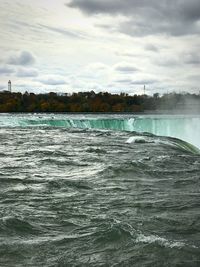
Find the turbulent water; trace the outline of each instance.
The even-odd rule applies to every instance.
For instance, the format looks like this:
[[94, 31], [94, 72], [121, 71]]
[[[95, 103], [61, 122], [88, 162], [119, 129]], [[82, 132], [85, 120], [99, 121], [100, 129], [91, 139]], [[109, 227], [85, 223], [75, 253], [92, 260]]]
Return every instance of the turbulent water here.
[[17, 115], [5, 114], [0, 117], [0, 267], [23, 266], [60, 266], [159, 266], [200, 266], [200, 152], [200, 117], [161, 116], [105, 115]]

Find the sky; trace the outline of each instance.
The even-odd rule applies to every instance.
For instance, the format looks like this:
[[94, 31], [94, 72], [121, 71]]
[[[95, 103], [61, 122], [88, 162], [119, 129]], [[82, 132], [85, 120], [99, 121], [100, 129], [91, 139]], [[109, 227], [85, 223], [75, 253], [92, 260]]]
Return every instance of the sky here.
[[68, 93], [94, 90], [95, 92], [106, 91], [113, 93], [125, 92], [131, 94], [142, 94], [145, 85], [147, 94], [178, 92], [200, 93], [200, 0], [194, 0], [71, 0], [0, 0], [0, 90], [7, 89], [8, 80], [12, 80], [12, 91], [42, 93], [49, 92]]

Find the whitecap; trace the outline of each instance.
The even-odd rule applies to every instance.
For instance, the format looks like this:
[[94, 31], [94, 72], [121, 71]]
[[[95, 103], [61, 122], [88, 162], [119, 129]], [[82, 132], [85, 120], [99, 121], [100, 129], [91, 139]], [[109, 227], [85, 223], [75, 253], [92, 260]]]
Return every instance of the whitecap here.
[[133, 136], [129, 138], [129, 139], [125, 142], [129, 144], [132, 143], [146, 143], [147, 141], [144, 137], [138, 136]]
[[185, 246], [185, 243], [178, 241], [170, 241], [164, 238], [154, 235], [144, 236], [146, 235], [141, 234], [140, 233], [136, 239], [136, 243], [146, 243], [150, 244], [155, 243], [159, 244], [161, 246], [172, 248], [181, 248]]

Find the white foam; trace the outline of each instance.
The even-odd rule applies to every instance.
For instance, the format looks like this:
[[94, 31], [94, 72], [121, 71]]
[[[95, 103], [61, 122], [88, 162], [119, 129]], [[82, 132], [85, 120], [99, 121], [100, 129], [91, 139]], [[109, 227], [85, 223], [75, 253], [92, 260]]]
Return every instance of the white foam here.
[[131, 137], [125, 142], [129, 144], [132, 143], [145, 143], [146, 141], [147, 140], [143, 137], [139, 136], [135, 136]]
[[185, 243], [178, 241], [170, 241], [164, 238], [154, 235], [144, 236], [146, 235], [141, 234], [140, 233], [136, 239], [136, 242], [139, 243], [149, 243], [147, 244], [157, 243], [162, 246], [172, 248], [181, 248], [185, 246]]

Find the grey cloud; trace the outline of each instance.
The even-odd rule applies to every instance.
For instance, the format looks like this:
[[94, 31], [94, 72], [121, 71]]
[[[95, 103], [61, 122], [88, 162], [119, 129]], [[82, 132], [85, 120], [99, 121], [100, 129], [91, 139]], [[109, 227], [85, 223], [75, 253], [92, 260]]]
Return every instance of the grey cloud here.
[[156, 45], [149, 44], [145, 46], [145, 49], [149, 51], [158, 52], [159, 51], [158, 47], [154, 46]]
[[116, 25], [111, 25], [107, 23], [106, 24], [104, 23], [95, 23], [94, 25], [99, 28], [105, 29], [106, 30], [111, 33], [116, 32], [117, 28]]
[[73, 32], [66, 29], [59, 28], [45, 25], [39, 24], [41, 27], [47, 29], [47, 30], [55, 32], [71, 38], [86, 39], [89, 37], [84, 34], [80, 32], [74, 31]]
[[189, 20], [194, 21], [198, 21], [200, 18], [200, 1], [196, 0], [192, 0], [188, 1], [184, 0], [186, 1], [180, 1], [181, 3], [181, 7], [182, 7], [181, 11], [182, 11], [181, 13], [183, 18]]
[[197, 74], [192, 74], [191, 76], [191, 74], [187, 76], [187, 78], [193, 81], [195, 80], [196, 81], [200, 82], [200, 76]]
[[66, 4], [66, 5], [70, 7], [76, 8], [77, 7], [79, 8], [83, 11], [87, 13], [97, 13], [95, 14], [102, 13], [119, 13], [119, 8], [121, 8], [121, 10], [124, 6], [122, 2], [123, 1], [117, 0], [112, 1], [106, 0], [100, 0], [102, 1], [94, 0], [88, 0], [84, 1], [80, 0], [73, 0]]
[[163, 67], [170, 67], [170, 68], [178, 66], [182, 64], [181, 60], [179, 58], [175, 57], [170, 57], [166, 56], [164, 57], [160, 57], [155, 60], [154, 61], [155, 64], [160, 66]]
[[122, 84], [126, 83], [131, 84], [132, 82], [132, 80], [130, 79], [119, 79], [114, 81], [117, 83], [122, 83]]
[[35, 32], [39, 32], [41, 31], [41, 27], [40, 24], [34, 24], [30, 23], [32, 22], [28, 23], [24, 21], [17, 20], [16, 18], [12, 18], [12, 19], [8, 21], [8, 25], [13, 28], [16, 27], [16, 29], [21, 30], [26, 29], [30, 29], [30, 30]]
[[137, 36], [141, 36], [157, 34], [166, 34], [175, 36], [188, 35], [196, 33], [200, 33], [200, 28], [196, 23], [200, 18], [200, 0], [164, 0], [160, 1], [156, 0], [101, 0], [72, 0], [66, 5], [73, 8], [78, 8], [84, 12], [92, 15], [99, 14], [120, 15], [124, 15], [128, 19], [119, 25], [118, 31], [130, 35]]
[[158, 58], [154, 60], [154, 63], [160, 66], [165, 67], [170, 67], [170, 68], [179, 66], [183, 66], [184, 64], [191, 65], [199, 65], [200, 63], [200, 55], [199, 57], [198, 52], [197, 50], [195, 54], [195, 52], [189, 53], [181, 53], [177, 55], [173, 56], [167, 56], [163, 57], [163, 56]]
[[142, 80], [138, 80], [132, 81], [132, 84], [135, 85], [144, 85], [153, 84], [157, 82], [157, 80], [155, 79], [146, 79]]
[[22, 51], [20, 54], [12, 56], [10, 56], [7, 62], [8, 64], [15, 65], [23, 65], [21, 66], [31, 65], [35, 63], [35, 58], [30, 52], [26, 51]]
[[43, 84], [48, 85], [62, 85], [66, 84], [66, 81], [62, 79], [52, 78], [48, 78], [46, 79], [40, 79], [36, 80]]
[[116, 69], [117, 71], [124, 72], [134, 72], [138, 70], [136, 68], [127, 66], [128, 67], [124, 66], [119, 67], [121, 66], [117, 67]]
[[153, 84], [157, 82], [157, 80], [153, 79], [143, 79], [139, 80], [125, 79], [120, 79], [115, 81], [116, 83], [125, 84], [125, 83], [131, 85], [144, 85]]
[[138, 71], [138, 69], [131, 65], [124, 63], [120, 63], [114, 66], [114, 70], [119, 71], [117, 72], [122, 72], [127, 73], [125, 72], [131, 73], [129, 72], [134, 72]]
[[138, 56], [138, 54], [129, 52], [121, 52], [117, 51], [114, 53], [118, 56], [132, 58], [136, 57], [135, 58], [139, 57]]
[[0, 85], [0, 90], [6, 89], [5, 85]]
[[162, 18], [159, 16], [155, 16], [157, 15], [150, 17], [148, 14], [147, 17], [144, 13], [144, 15], [141, 15], [141, 16], [138, 20], [133, 17], [130, 17], [128, 21], [122, 22], [119, 26], [118, 31], [127, 35], [139, 37], [141, 36], [158, 35], [180, 36], [200, 33], [200, 28], [193, 22], [189, 22], [183, 21], [179, 16], [179, 20], [178, 21], [178, 16], [174, 15], [176, 17], [171, 17], [171, 18], [167, 16]]
[[4, 66], [0, 67], [0, 75], [8, 75], [14, 73], [14, 69], [11, 68], [7, 66]]
[[194, 65], [199, 65], [200, 63], [200, 55], [199, 57], [198, 53], [191, 53], [189, 54], [185, 54], [187, 55], [183, 56], [184, 63]]
[[34, 69], [20, 69], [18, 70], [16, 75], [18, 76], [16, 77], [37, 77], [38, 75], [38, 71]]

